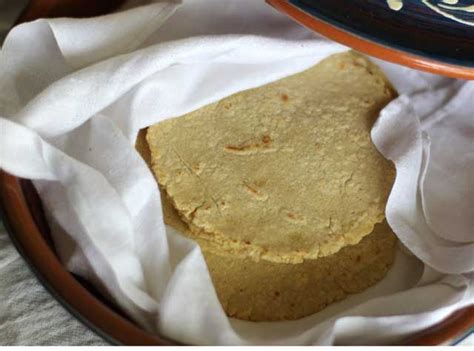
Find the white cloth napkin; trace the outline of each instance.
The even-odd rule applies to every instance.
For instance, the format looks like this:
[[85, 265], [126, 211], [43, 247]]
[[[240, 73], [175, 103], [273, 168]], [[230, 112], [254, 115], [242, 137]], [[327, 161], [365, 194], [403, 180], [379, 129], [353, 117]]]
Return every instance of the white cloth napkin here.
[[32, 179], [45, 205], [58, 251], [68, 269], [87, 278], [113, 299], [133, 318], [145, 328], [181, 342], [195, 344], [364, 344], [391, 343], [440, 321], [456, 310], [474, 302], [473, 215], [472, 171], [474, 166], [472, 143], [474, 84], [442, 78], [379, 62], [402, 96], [384, 109], [373, 130], [374, 142], [381, 152], [397, 164], [397, 179], [387, 206], [388, 221], [400, 239], [416, 257], [406, 250], [399, 250], [394, 268], [380, 284], [312, 316], [296, 321], [272, 323], [253, 323], [228, 319], [219, 304], [199, 247], [163, 224], [160, 199], [156, 184], [146, 165], [134, 149], [134, 142], [139, 129], [167, 118], [178, 116], [238, 91], [258, 86], [305, 69], [329, 55], [348, 49], [317, 36], [289, 20], [262, 2], [242, 1], [185, 1], [181, 8], [176, 2], [137, 2], [127, 5], [127, 10], [96, 18], [40, 20], [19, 26], [10, 32], [0, 53], [0, 167], [13, 174]]

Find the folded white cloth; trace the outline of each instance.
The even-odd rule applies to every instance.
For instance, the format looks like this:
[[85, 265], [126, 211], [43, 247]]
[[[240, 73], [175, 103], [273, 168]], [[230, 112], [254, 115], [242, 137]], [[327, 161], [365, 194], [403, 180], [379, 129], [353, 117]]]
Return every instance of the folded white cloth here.
[[373, 130], [374, 142], [381, 152], [397, 164], [397, 179], [387, 207], [388, 221], [400, 239], [416, 257], [403, 250], [399, 251], [395, 266], [384, 281], [362, 294], [356, 295], [313, 316], [296, 321], [272, 323], [253, 323], [228, 319], [219, 304], [199, 247], [163, 224], [158, 188], [146, 165], [134, 149], [134, 142], [139, 129], [167, 118], [178, 116], [241, 90], [255, 87], [308, 68], [327, 56], [348, 49], [317, 36], [289, 20], [262, 2], [242, 1], [185, 1], [181, 7], [175, 2], [153, 2], [97, 18], [40, 20], [19, 26], [9, 33], [0, 54], [0, 167], [13, 174], [32, 179], [44, 203], [61, 259], [70, 270], [87, 278], [112, 298], [133, 318], [145, 328], [181, 342], [195, 344], [365, 344], [390, 343], [438, 322], [459, 308], [474, 302], [473, 255], [472, 176], [473, 165], [472, 142], [474, 84], [441, 78], [378, 61], [402, 95], [385, 108]]

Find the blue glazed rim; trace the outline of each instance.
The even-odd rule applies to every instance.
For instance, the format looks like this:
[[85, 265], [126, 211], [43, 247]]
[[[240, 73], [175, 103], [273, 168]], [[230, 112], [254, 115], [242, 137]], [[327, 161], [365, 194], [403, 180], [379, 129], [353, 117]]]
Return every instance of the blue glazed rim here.
[[473, 327], [469, 330], [463, 335], [455, 340], [452, 344], [453, 346], [460, 345], [465, 340], [472, 335], [474, 335], [474, 327]]

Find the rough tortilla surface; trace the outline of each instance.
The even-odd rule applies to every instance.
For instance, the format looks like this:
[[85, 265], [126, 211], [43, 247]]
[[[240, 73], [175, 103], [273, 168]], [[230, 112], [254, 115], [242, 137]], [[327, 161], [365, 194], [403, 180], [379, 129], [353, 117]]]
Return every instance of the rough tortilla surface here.
[[377, 152], [370, 138], [370, 130], [381, 109], [395, 97], [395, 92], [377, 67], [360, 55], [349, 52], [331, 56], [306, 71], [257, 88], [241, 92], [182, 116], [161, 122], [148, 128], [146, 138], [151, 151], [151, 166], [160, 185], [195, 238], [206, 240], [217, 254], [227, 253], [233, 256], [280, 263], [297, 263], [334, 254], [344, 247], [356, 244], [373, 231], [376, 224], [383, 221], [386, 201], [394, 179], [394, 166]]
[[[360, 292], [380, 281], [386, 274], [395, 259], [396, 239], [385, 221], [376, 225], [374, 231], [357, 244], [345, 247], [333, 255], [313, 260], [306, 260], [300, 264], [278, 263], [261, 260], [257, 262], [250, 258], [245, 258], [219, 249], [214, 242], [195, 236], [173, 206], [165, 191], [161, 188], [163, 214], [165, 223], [174, 228], [184, 235], [197, 241], [201, 248], [220, 302], [228, 316], [244, 320], [263, 321], [293, 320], [318, 312], [330, 304], [345, 298], [348, 294]], [[141, 131], [137, 140], [136, 147], [146, 162], [150, 166], [150, 151], [145, 139], [145, 131]]]

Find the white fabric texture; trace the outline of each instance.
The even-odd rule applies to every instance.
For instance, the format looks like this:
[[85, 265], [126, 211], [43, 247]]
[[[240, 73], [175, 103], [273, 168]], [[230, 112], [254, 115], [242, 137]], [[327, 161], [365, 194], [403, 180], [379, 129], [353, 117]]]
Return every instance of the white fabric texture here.
[[383, 110], [372, 132], [374, 142], [380, 151], [397, 165], [397, 178], [387, 206], [387, 221], [409, 251], [400, 249], [395, 267], [384, 281], [363, 294], [356, 295], [313, 316], [292, 322], [254, 323], [228, 319], [219, 304], [199, 247], [163, 224], [159, 192], [152, 175], [133, 147], [139, 129], [167, 118], [178, 116], [238, 91], [258, 86], [305, 69], [330, 55], [348, 49], [317, 36], [291, 21], [261, 1], [196, 1], [172, 2], [154, 2], [98, 18], [39, 20], [19, 26], [10, 32], [0, 53], [0, 167], [13, 174], [32, 179], [44, 203], [61, 258], [68, 269], [88, 279], [112, 298], [143, 327], [184, 343], [197, 344], [367, 344], [392, 343], [438, 322], [456, 310], [474, 302], [473, 207], [473, 110], [474, 83], [442, 78], [377, 61], [402, 95]]
[[29, 271], [24, 262], [7, 237], [1, 222], [0, 225], [0, 346], [25, 345], [107, 345], [102, 338], [95, 334], [72, 316], [39, 284], [36, 277]]
[[[107, 344], [101, 337], [95, 334], [68, 312], [47, 292], [30, 271], [9, 239], [0, 219], [0, 346], [25, 345], [101, 345]], [[19, 1], [0, 0], [0, 44], [27, 2], [23, 0]]]

